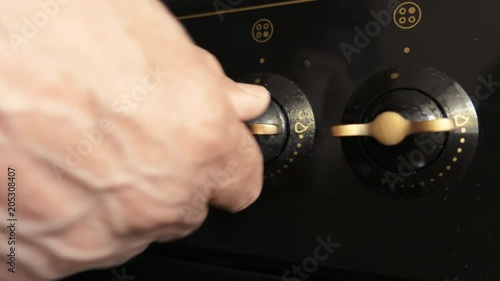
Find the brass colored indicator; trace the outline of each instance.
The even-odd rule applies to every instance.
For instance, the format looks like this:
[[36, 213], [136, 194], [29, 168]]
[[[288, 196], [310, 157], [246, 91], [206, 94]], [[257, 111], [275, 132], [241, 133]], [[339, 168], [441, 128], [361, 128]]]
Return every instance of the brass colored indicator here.
[[297, 134], [301, 134], [308, 130], [309, 127], [299, 122], [298, 121], [295, 125], [295, 131]]
[[393, 146], [398, 144], [403, 141], [406, 137], [412, 134], [421, 133], [446, 132], [454, 131], [456, 127], [454, 120], [446, 118], [429, 121], [421, 121], [417, 122], [409, 121], [399, 114], [395, 112], [384, 112], [377, 116], [373, 122], [364, 124], [341, 125], [332, 127], [331, 130], [332, 136], [336, 138], [344, 137], [365, 136], [369, 136], [374, 138], [382, 144], [388, 146]]
[[280, 130], [278, 125], [268, 124], [247, 124], [247, 125], [251, 132], [255, 135], [275, 135], [280, 134]]
[[455, 118], [456, 123], [458, 127], [461, 127], [467, 125], [471, 119], [470, 117], [466, 117], [461, 115], [457, 115]]

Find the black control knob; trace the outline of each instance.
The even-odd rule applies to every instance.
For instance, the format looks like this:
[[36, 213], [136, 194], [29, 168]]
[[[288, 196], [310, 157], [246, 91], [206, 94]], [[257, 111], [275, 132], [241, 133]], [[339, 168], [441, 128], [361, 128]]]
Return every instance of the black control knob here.
[[266, 164], [265, 167], [265, 176], [272, 177], [284, 174], [293, 167], [294, 164], [301, 161], [309, 156], [314, 142], [315, 132], [315, 127], [314, 116], [310, 105], [306, 97], [300, 88], [292, 81], [282, 76], [274, 74], [264, 73], [251, 75], [242, 80], [242, 82], [256, 84], [264, 86], [270, 93], [272, 97], [272, 101], [267, 111], [261, 116], [247, 123], [248, 126], [255, 136], [262, 150]]
[[255, 136], [263, 154], [265, 163], [269, 163], [277, 158], [283, 150], [288, 137], [288, 121], [285, 113], [277, 103], [272, 99], [268, 109], [263, 115], [247, 123], [249, 128]]
[[341, 139], [346, 159], [357, 174], [369, 186], [385, 193], [402, 197], [417, 197], [434, 193], [449, 187], [446, 180], [456, 178], [467, 169], [476, 149], [479, 129], [477, 116], [473, 105], [466, 92], [451, 78], [433, 68], [407, 67], [395, 67], [378, 73], [363, 83], [351, 98], [344, 113], [342, 125], [332, 126], [332, 136]]
[[438, 105], [429, 97], [415, 90], [403, 89], [396, 89], [376, 98], [368, 107], [363, 115], [363, 124], [334, 126], [332, 130], [333, 137], [359, 136], [371, 136], [371, 138], [363, 138], [362, 142], [364, 150], [369, 158], [377, 165], [388, 171], [397, 173], [399, 164], [399, 156], [409, 158], [411, 153], [419, 148], [421, 144], [429, 144], [427, 157], [414, 159], [415, 171], [431, 165], [441, 154], [447, 139], [446, 132], [454, 131], [456, 127], [454, 120], [446, 118]]

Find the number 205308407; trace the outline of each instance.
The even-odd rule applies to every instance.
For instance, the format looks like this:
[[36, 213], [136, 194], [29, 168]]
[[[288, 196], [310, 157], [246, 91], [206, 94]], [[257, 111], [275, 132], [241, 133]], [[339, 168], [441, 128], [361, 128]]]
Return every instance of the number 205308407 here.
[[8, 170], [8, 184], [7, 182], [8, 188], [8, 216], [11, 218], [15, 217], [16, 197], [16, 173], [15, 169], [9, 167]]

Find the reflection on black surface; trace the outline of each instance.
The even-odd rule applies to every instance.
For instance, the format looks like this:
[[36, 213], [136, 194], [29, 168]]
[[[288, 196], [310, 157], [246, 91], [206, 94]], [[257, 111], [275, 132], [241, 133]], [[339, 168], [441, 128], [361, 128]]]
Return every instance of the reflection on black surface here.
[[[217, 16], [182, 21], [196, 42], [216, 55], [231, 78], [238, 79], [253, 73], [276, 73], [293, 80], [307, 96], [315, 113], [316, 127], [316, 142], [311, 157], [285, 173], [277, 180], [266, 182], [262, 196], [255, 205], [243, 213], [232, 215], [213, 211], [204, 226], [192, 236], [177, 243], [157, 245], [151, 249], [157, 255], [170, 255], [199, 261], [268, 272], [284, 272], [292, 264], [301, 263], [315, 248], [316, 238], [330, 235], [343, 246], [322, 264], [317, 275], [334, 276], [339, 269], [421, 280], [473, 280], [497, 280], [499, 276], [500, 247], [498, 243], [500, 210], [500, 155], [498, 123], [500, 119], [500, 64], [500, 42], [498, 34], [500, 2], [485, 0], [474, 1], [428, 0], [417, 1], [423, 12], [422, 21], [413, 29], [403, 30], [392, 24], [384, 28], [347, 61], [340, 46], [344, 42], [355, 46], [356, 26], [362, 30], [375, 19], [372, 12], [379, 13], [387, 8], [387, 1], [339, 1], [322, 0], [312, 3], [228, 14], [222, 20]], [[356, 89], [374, 73], [399, 65], [421, 65], [435, 68], [458, 81], [474, 102], [479, 116], [480, 135], [477, 153], [471, 167], [450, 179], [450, 185], [441, 195], [418, 200], [406, 201], [389, 198], [371, 191], [354, 173], [347, 163], [340, 141], [332, 139], [329, 133], [330, 126], [341, 123], [346, 104]], [[178, 16], [213, 11], [213, 1], [166, 1]], [[263, 44], [252, 39], [252, 28], [257, 20], [269, 19], [275, 28], [272, 38]], [[255, 0], [251, 4], [263, 4], [271, 1]], [[247, 0], [240, 5], [251, 5]]]
[[[500, 21], [495, 13], [500, 9], [500, 3], [492, 1], [417, 1], [424, 17], [416, 28], [403, 30], [391, 24], [383, 28], [353, 55], [349, 64], [339, 45], [345, 43], [355, 46], [356, 27], [362, 30], [375, 20], [374, 13], [382, 14], [388, 3], [379, 1], [337, 1], [321, 0], [313, 3], [225, 15], [223, 22], [217, 16], [183, 21], [197, 43], [218, 57], [230, 77], [239, 78], [252, 73], [272, 72], [282, 75], [294, 81], [306, 94], [314, 110], [317, 130], [315, 145], [310, 159], [286, 173], [278, 180], [266, 183], [262, 197], [251, 209], [234, 216], [217, 212], [212, 215], [202, 229], [189, 238], [174, 245], [165, 245], [164, 251], [193, 249], [193, 258], [202, 250], [233, 253], [232, 262], [249, 257], [259, 257], [295, 263], [310, 255], [317, 237], [330, 234], [343, 245], [331, 258], [321, 264], [324, 268], [349, 270], [426, 280], [452, 280], [458, 275], [465, 280], [491, 280], [498, 273], [495, 269], [500, 249], [494, 238], [500, 230], [496, 223], [500, 208], [495, 202], [500, 195], [498, 132], [495, 127], [500, 117], [495, 109], [500, 106], [500, 102], [494, 93], [487, 101], [481, 101], [478, 107], [482, 137], [475, 160], [468, 170], [450, 179], [450, 186], [441, 195], [414, 201], [395, 200], [372, 192], [357, 177], [348, 165], [339, 140], [332, 139], [329, 133], [330, 126], [341, 123], [346, 104], [353, 93], [368, 77], [386, 68], [401, 65], [421, 65], [435, 68], [455, 79], [470, 96], [480, 83], [476, 77], [484, 74], [486, 65], [491, 65], [500, 55], [500, 41], [494, 28]], [[274, 36], [265, 43], [256, 43], [252, 37], [252, 27], [259, 19], [269, 19], [274, 25]], [[179, 14], [203, 10], [185, 5], [172, 5]], [[278, 263], [267, 266], [284, 270]]]

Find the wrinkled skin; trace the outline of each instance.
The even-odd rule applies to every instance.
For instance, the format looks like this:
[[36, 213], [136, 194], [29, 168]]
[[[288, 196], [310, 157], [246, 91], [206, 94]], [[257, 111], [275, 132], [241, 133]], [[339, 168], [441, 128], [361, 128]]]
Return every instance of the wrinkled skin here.
[[195, 46], [179, 23], [160, 2], [152, 0], [69, 0], [56, 2], [47, 24], [23, 35], [24, 16], [32, 22], [33, 15], [43, 10], [35, 0], [11, 1], [2, 0], [0, 20], [0, 203], [1, 225], [7, 225], [7, 170], [10, 166], [16, 170], [16, 274], [8, 273], [7, 255], [9, 251], [6, 238], [11, 234], [2, 226], [0, 241], [0, 280], [53, 280], [86, 270], [118, 265], [143, 251], [151, 242], [170, 241], [187, 236], [202, 224], [211, 205], [234, 213], [245, 209], [257, 199], [261, 191], [263, 163], [259, 147], [243, 122], [261, 114], [267, 108], [270, 98], [265, 88], [235, 83], [227, 77], [217, 60], [207, 52]]

